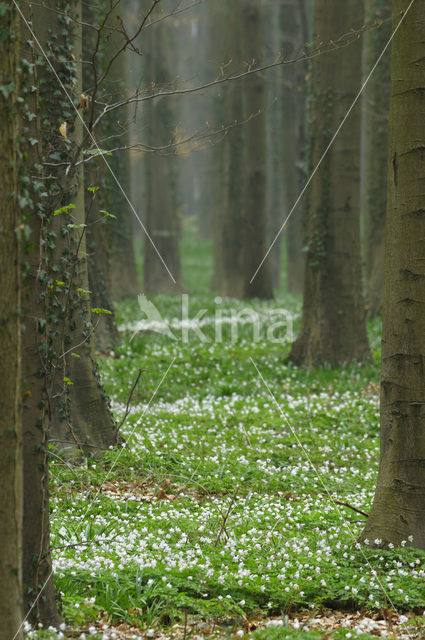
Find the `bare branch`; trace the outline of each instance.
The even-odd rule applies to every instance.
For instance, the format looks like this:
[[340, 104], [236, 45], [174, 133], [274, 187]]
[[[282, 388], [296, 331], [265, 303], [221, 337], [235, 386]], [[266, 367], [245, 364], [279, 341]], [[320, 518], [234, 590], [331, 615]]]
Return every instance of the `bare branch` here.
[[124, 415], [121, 421], [118, 425], [116, 431], [116, 442], [118, 442], [119, 432], [130, 412], [130, 407], [133, 395], [135, 390], [137, 386], [143, 371], [143, 369], [139, 369], [135, 380], [129, 394]]
[[187, 88], [163, 90], [145, 95], [146, 92], [136, 92], [133, 97], [128, 98], [110, 105], [106, 105], [93, 124], [93, 130], [106, 115], [115, 110], [133, 103], [144, 102], [165, 97], [179, 96], [199, 93], [217, 86], [246, 78], [252, 75], [270, 70], [281, 66], [305, 61], [313, 58], [345, 47], [350, 45], [358, 39], [362, 33], [372, 28], [376, 28], [381, 25], [375, 22], [373, 26], [363, 26], [358, 30], [354, 30], [341, 36], [336, 40], [332, 40], [326, 43], [320, 43], [316, 48], [312, 48], [308, 51], [291, 59], [285, 58], [280, 54], [277, 60], [273, 62], [258, 66], [251, 64], [247, 65], [247, 69], [242, 72], [216, 78], [213, 80], [203, 84]]

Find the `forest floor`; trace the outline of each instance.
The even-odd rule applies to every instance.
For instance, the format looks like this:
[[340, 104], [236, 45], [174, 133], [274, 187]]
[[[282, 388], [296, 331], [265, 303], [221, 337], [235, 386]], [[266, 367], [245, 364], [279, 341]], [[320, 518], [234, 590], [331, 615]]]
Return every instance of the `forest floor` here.
[[[407, 545], [400, 549], [378, 549], [374, 540], [362, 548], [356, 542], [373, 498], [379, 454], [379, 360], [380, 326], [377, 320], [369, 322], [372, 359], [368, 364], [308, 371], [295, 368], [286, 362], [290, 342], [287, 327], [266, 331], [280, 319], [293, 318], [296, 333], [301, 311], [299, 298], [279, 294], [273, 302], [218, 300], [207, 292], [210, 273], [208, 249], [194, 242], [186, 249], [184, 265], [190, 318], [203, 311], [198, 335], [182, 312], [181, 296], [155, 296], [150, 299], [174, 336], [158, 333], [158, 321], [148, 320], [135, 299], [118, 305], [116, 314], [122, 337], [114, 352], [101, 360], [102, 377], [118, 422], [125, 414], [131, 388], [142, 369], [141, 378], [131, 398], [130, 411], [121, 429], [125, 444], [96, 461], [88, 459], [80, 466], [52, 459], [52, 541], [55, 577], [65, 622], [62, 632], [27, 631], [27, 637], [137, 638], [247, 638], [254, 640], [348, 638], [425, 638], [425, 553]], [[259, 335], [255, 337], [246, 310], [255, 311]]]

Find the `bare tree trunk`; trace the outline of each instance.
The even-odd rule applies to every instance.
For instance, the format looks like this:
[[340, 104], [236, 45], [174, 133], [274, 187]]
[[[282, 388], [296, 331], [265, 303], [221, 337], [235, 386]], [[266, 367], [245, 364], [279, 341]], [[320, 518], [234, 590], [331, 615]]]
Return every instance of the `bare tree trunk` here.
[[[239, 274], [240, 270], [241, 238], [240, 231], [241, 227], [242, 191], [241, 177], [243, 170], [243, 143], [241, 127], [235, 127], [227, 132], [225, 139], [221, 141], [214, 150], [214, 183], [215, 187], [213, 216], [214, 226], [214, 267], [213, 286], [221, 295], [238, 298], [242, 295]], [[223, 12], [212, 6], [216, 39], [221, 36], [221, 45], [219, 50], [223, 57], [221, 64], [237, 64], [241, 58], [239, 27], [239, 1], [227, 6]], [[229, 84], [216, 99], [217, 106], [216, 117], [220, 123], [228, 119], [238, 123], [242, 116], [242, 96], [240, 83], [236, 81]]]
[[[268, 70], [267, 76], [268, 104], [268, 114], [266, 118], [267, 140], [267, 203], [268, 225], [268, 243], [270, 244], [276, 237], [282, 224], [282, 218], [284, 210], [283, 165], [283, 147], [282, 136], [284, 121], [282, 108], [283, 96], [283, 85], [286, 75], [282, 73], [282, 68]], [[271, 59], [281, 49], [282, 43], [279, 15], [281, 8], [281, 2], [267, 4], [264, 9], [265, 29], [265, 42], [267, 58]], [[282, 263], [282, 242], [280, 234], [270, 252], [270, 268], [273, 287], [277, 288], [280, 282]]]
[[[361, 539], [380, 540], [379, 546], [397, 545], [413, 536], [413, 546], [425, 550], [425, 442], [424, 431], [425, 409], [425, 378], [424, 373], [425, 351], [425, 237], [423, 156], [425, 145], [425, 123], [423, 115], [423, 97], [425, 90], [425, 7], [423, 3], [413, 3], [393, 42], [392, 51], [387, 208], [387, 220], [385, 240], [385, 286], [384, 291], [381, 389], [381, 448], [379, 472], [373, 506]], [[393, 0], [393, 28], [398, 24], [408, 4], [405, 0]]]
[[[269, 258], [266, 259], [252, 281], [252, 278], [267, 251], [266, 176], [266, 117], [264, 111], [267, 104], [266, 80], [263, 74], [256, 73], [253, 77], [245, 79], [242, 86], [243, 98], [244, 119], [253, 118], [244, 125], [242, 130], [244, 143], [244, 174], [238, 178], [243, 180], [243, 205], [242, 228], [238, 230], [242, 236], [241, 267], [240, 277], [242, 281], [242, 298], [273, 298], [270, 264]], [[248, 64], [255, 63], [262, 57], [264, 43], [263, 6], [255, 0], [248, 0], [243, 2], [242, 27], [242, 54], [244, 62]]]
[[[168, 272], [150, 240], [146, 237], [144, 241], [144, 289], [148, 292], [176, 293], [183, 290], [179, 247], [180, 233], [180, 223], [176, 198], [176, 160], [174, 156], [151, 152], [147, 160], [146, 184], [147, 194], [145, 225], [150, 237], [170, 272]], [[164, 20], [149, 28], [149, 49], [145, 54], [148, 58], [148, 67], [149, 79], [156, 92], [173, 80], [172, 62], [172, 33], [169, 20]], [[173, 141], [173, 117], [169, 98], [165, 97], [149, 101], [146, 108], [149, 137], [149, 144], [154, 147], [166, 146]]]
[[[305, 172], [306, 138], [306, 101], [308, 66], [307, 62], [300, 62], [285, 69], [285, 78], [286, 82], [283, 91], [282, 106], [285, 125], [282, 132], [283, 136], [284, 179], [285, 201], [285, 216], [289, 214], [306, 180]], [[302, 293], [303, 287], [305, 262], [306, 226], [306, 199], [302, 197], [288, 222], [286, 233], [287, 265], [287, 290], [291, 293]], [[305, 10], [305, 0], [287, 0], [282, 4], [281, 17], [282, 31], [284, 50], [289, 57], [295, 57], [309, 39], [309, 33], [304, 14]]]
[[[381, 310], [384, 281], [384, 248], [387, 178], [388, 138], [389, 97], [390, 89], [390, 52], [389, 48], [366, 86], [364, 98], [365, 122], [365, 182], [364, 221], [366, 300], [367, 309], [371, 315], [377, 315]], [[388, 19], [391, 14], [391, 0], [366, 0], [366, 24], [383, 21], [382, 25], [365, 34], [365, 73], [369, 72], [388, 41], [391, 33], [391, 25]]]
[[[222, 295], [238, 298], [268, 298], [273, 297], [269, 259], [265, 263], [251, 284], [250, 281], [266, 252], [266, 235], [267, 231], [266, 208], [266, 134], [263, 110], [266, 104], [266, 90], [264, 80], [258, 73], [251, 78], [233, 82], [226, 86], [224, 119], [236, 125], [227, 132], [222, 157], [223, 189], [225, 196], [224, 207], [215, 206], [215, 268], [214, 285]], [[242, 61], [249, 64], [262, 56], [263, 34], [262, 10], [256, 4], [239, 0], [226, 7], [225, 22], [226, 53], [233, 65], [233, 70], [240, 70]]]
[[[227, 137], [217, 140], [211, 152], [211, 163], [210, 170], [212, 219], [213, 257], [213, 273], [211, 285], [212, 290], [222, 291], [224, 279], [224, 264], [223, 257], [224, 253], [223, 218], [227, 205], [227, 174], [225, 170], [225, 165], [227, 149]], [[217, 3], [207, 3], [208, 17], [212, 34], [211, 38], [215, 45], [211, 62], [211, 74], [228, 63], [231, 56], [227, 35], [229, 30], [228, 19], [223, 23], [223, 12]], [[224, 123], [227, 106], [228, 91], [220, 88], [215, 94], [212, 105], [213, 121], [219, 126]]]
[[[334, 365], [353, 360], [362, 361], [369, 357], [361, 279], [359, 212], [360, 204], [360, 113], [358, 105], [353, 111], [330, 149], [311, 183], [307, 226], [308, 246], [304, 288], [303, 318], [301, 331], [291, 350], [290, 358], [294, 363], [315, 366], [327, 363]], [[312, 169], [316, 166], [330, 140], [355, 97], [361, 82], [361, 40], [312, 60], [310, 101], [311, 139], [310, 160]], [[328, 41], [363, 25], [363, 6], [358, 0], [348, 0], [342, 4], [339, 0], [317, 0], [315, 4], [314, 31], [320, 41]]]
[[[18, 148], [17, 99], [19, 52], [19, 25], [15, 9], [11, 5], [0, 14], [0, 26], [2, 34], [2, 54], [0, 60], [0, 82], [2, 89], [0, 96], [0, 117], [2, 122], [0, 143], [0, 197], [2, 204], [0, 220], [0, 339], [1, 349], [0, 372], [0, 386], [3, 400], [0, 415], [0, 447], [1, 453], [0, 476], [1, 481], [0, 508], [0, 640], [8, 640], [16, 634], [23, 620], [22, 601], [22, 502], [23, 490], [22, 445], [20, 363], [21, 356], [20, 327], [20, 280], [19, 245], [16, 229], [18, 225], [18, 206], [16, 196], [18, 189]], [[17, 636], [21, 640], [23, 636], [22, 629]]]
[[[109, 211], [117, 218], [108, 225], [110, 263], [109, 278], [111, 300], [115, 302], [139, 294], [140, 289], [135, 261], [133, 243], [134, 215], [126, 199], [109, 171], [105, 174], [105, 198], [108, 203]], [[106, 94], [112, 103], [124, 99], [128, 94], [128, 81], [127, 74], [128, 56], [133, 55], [128, 51], [124, 51], [116, 58], [111, 67], [106, 80]], [[122, 107], [105, 118], [102, 125], [105, 135], [113, 146], [125, 146], [129, 144], [130, 116], [130, 108]], [[130, 198], [130, 177], [131, 171], [129, 151], [124, 151], [115, 152], [109, 160], [109, 164], [119, 181], [126, 195]], [[116, 12], [113, 12], [105, 30], [109, 37], [105, 37], [101, 52], [106, 62], [123, 44], [125, 37], [112, 31], [108, 32], [108, 26], [117, 27]], [[124, 12], [124, 2], [117, 8], [120, 13]]]

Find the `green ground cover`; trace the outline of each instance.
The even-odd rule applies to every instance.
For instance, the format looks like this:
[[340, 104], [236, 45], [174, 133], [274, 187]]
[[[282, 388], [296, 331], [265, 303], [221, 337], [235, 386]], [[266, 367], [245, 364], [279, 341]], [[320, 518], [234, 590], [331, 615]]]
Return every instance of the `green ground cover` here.
[[[284, 309], [292, 314], [296, 334], [301, 310], [299, 299], [279, 293], [274, 301], [244, 303], [217, 299], [206, 290], [211, 274], [211, 247], [200, 245], [191, 233], [185, 238], [185, 281], [193, 294], [188, 299], [190, 319], [202, 310], [201, 322], [204, 341], [182, 320], [180, 297], [156, 296], [151, 298], [176, 338], [157, 333], [146, 321], [135, 299], [119, 305], [116, 315], [122, 338], [114, 354], [100, 361], [102, 376], [118, 421], [124, 414], [129, 392], [140, 368], [144, 371], [132, 399], [131, 411], [121, 430], [126, 442], [97, 461], [88, 460], [81, 467], [52, 460], [52, 538], [55, 578], [67, 624], [87, 628], [101, 618], [111, 624], [124, 621], [141, 630], [166, 628], [185, 619], [228, 621], [227, 635], [243, 635], [241, 621], [257, 616], [292, 616], [298, 612], [328, 606], [373, 611], [395, 609], [408, 612], [425, 606], [425, 554], [414, 548], [375, 550], [373, 541], [362, 549], [356, 542], [372, 500], [379, 456], [379, 321], [368, 324], [373, 355], [369, 365], [350, 364], [339, 369], [326, 368], [310, 372], [294, 368], [285, 361], [290, 346], [281, 327], [281, 341], [270, 342], [267, 331]], [[333, 635], [278, 627], [255, 631], [251, 640], [338, 638], [351, 637], [346, 629]], [[248, 307], [259, 315], [260, 338], [253, 340], [253, 328], [242, 311]]]

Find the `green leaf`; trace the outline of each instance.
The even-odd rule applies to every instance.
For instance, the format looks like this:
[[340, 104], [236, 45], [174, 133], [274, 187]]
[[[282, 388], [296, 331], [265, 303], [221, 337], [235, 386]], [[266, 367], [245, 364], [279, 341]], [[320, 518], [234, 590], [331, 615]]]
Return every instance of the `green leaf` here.
[[53, 214], [55, 216], [64, 213], [69, 213], [70, 210], [75, 208], [75, 204], [72, 204], [61, 207], [60, 209], [55, 210]]
[[100, 308], [95, 308], [91, 309], [91, 312], [96, 314], [101, 315], [105, 314], [112, 315], [112, 312], [106, 309]]

